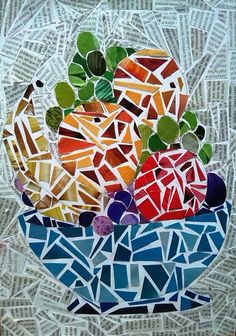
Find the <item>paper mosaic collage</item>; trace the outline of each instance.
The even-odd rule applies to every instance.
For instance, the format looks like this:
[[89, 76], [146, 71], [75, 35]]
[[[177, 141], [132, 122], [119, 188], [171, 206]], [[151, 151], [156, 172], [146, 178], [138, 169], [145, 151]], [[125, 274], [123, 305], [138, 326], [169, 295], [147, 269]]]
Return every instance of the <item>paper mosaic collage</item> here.
[[115, 335], [126, 336], [236, 336], [236, 173], [236, 2], [231, 0], [120, 0], [30, 0], [3, 0], [0, 4], [1, 39], [0, 48], [1, 99], [0, 108], [0, 336], [98, 336]]

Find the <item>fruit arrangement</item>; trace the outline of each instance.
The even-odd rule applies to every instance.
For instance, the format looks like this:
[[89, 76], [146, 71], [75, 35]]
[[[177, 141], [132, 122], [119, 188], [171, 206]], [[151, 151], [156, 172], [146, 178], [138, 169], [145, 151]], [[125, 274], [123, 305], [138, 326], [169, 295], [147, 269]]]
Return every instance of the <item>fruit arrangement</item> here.
[[[54, 276], [72, 290], [77, 297], [68, 307], [70, 311], [81, 313], [113, 313], [121, 314], [184, 310], [201, 306], [210, 300], [208, 296], [192, 292], [188, 288], [215, 259], [223, 244], [230, 215], [230, 203], [226, 201], [226, 188], [223, 179], [214, 172], [207, 172], [206, 166], [212, 161], [214, 147], [206, 141], [206, 130], [195, 113], [187, 109], [189, 96], [186, 78], [173, 58], [165, 50], [144, 49], [139, 51], [118, 46], [109, 47], [105, 53], [101, 52], [98, 39], [90, 32], [80, 32], [77, 42], [78, 51], [69, 66], [67, 79], [56, 84], [54, 92], [58, 105], [50, 107], [45, 114], [47, 129], [54, 133], [57, 140], [57, 156], [53, 155], [51, 146], [36, 116], [33, 98], [35, 84], [29, 85], [14, 112], [8, 116], [3, 135], [3, 141], [14, 172], [14, 186], [27, 206], [32, 208], [18, 217], [22, 231], [34, 253]], [[37, 80], [35, 85], [41, 88], [43, 83]]]
[[[181, 219], [193, 215], [199, 211], [205, 199], [207, 191], [207, 176], [204, 166], [209, 163], [213, 155], [213, 146], [204, 141], [206, 131], [194, 112], [185, 110], [189, 97], [186, 79], [175, 60], [163, 50], [145, 50], [137, 51], [119, 46], [114, 46], [107, 49], [104, 56], [100, 50], [99, 40], [90, 32], [83, 32], [78, 35], [77, 44], [78, 50], [68, 68], [68, 81], [59, 82], [54, 89], [58, 105], [48, 109], [46, 113], [46, 122], [49, 128], [58, 134], [58, 151], [62, 166], [76, 179], [86, 185], [90, 194], [100, 200], [99, 213], [88, 211], [83, 216], [83, 227], [91, 223], [90, 218], [109, 217], [108, 223], [137, 224], [155, 220]], [[157, 214], [151, 217], [150, 212]]]

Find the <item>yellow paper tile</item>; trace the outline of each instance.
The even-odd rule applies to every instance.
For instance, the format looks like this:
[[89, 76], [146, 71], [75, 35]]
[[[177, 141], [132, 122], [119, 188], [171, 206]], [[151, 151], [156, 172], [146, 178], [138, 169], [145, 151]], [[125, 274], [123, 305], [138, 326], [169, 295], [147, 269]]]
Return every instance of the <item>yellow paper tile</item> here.
[[155, 103], [158, 115], [164, 115], [165, 113], [164, 103], [163, 102], [162, 97], [159, 91], [158, 91], [153, 95], [153, 99]]
[[131, 134], [130, 127], [127, 127], [126, 133], [125, 134], [122, 140], [122, 142], [127, 143], [133, 143], [132, 135]]
[[52, 190], [52, 193], [56, 196], [61, 193], [61, 191], [65, 189], [67, 186], [68, 188], [68, 183], [70, 182], [71, 178], [68, 174], [67, 176], [64, 172], [64, 174], [60, 174], [62, 175], [58, 182], [57, 183]]
[[95, 201], [94, 199], [90, 197], [86, 194], [81, 191], [79, 191], [79, 194], [81, 198], [84, 202], [86, 205], [97, 205], [96, 199]]
[[26, 184], [28, 180], [24, 174], [20, 171], [18, 171], [16, 177], [17, 175], [17, 177], [24, 186]]
[[79, 123], [78, 121], [72, 113], [68, 114], [66, 118], [63, 121], [63, 123], [69, 124], [70, 125], [77, 129], [79, 128]]
[[141, 101], [142, 95], [139, 93], [137, 93], [133, 91], [128, 90], [127, 89], [126, 94], [131, 100], [133, 102], [137, 105], [141, 104], [140, 103], [140, 99]]
[[101, 123], [100, 122], [100, 126], [99, 124], [100, 128], [104, 129], [105, 128], [112, 123], [115, 118], [117, 117], [118, 113], [120, 113], [120, 110], [118, 110], [118, 111], [114, 113], [111, 115]]
[[52, 199], [49, 195], [45, 195], [35, 206], [38, 210], [50, 208]]
[[[99, 186], [96, 186], [98, 185], [94, 183], [93, 184], [91, 180], [82, 174], [79, 174], [77, 178], [77, 180], [80, 184], [80, 187], [86, 191], [95, 198], [99, 198], [101, 194], [100, 195], [101, 190]], [[96, 203], [99, 204], [99, 201]]]
[[178, 81], [180, 88], [181, 91], [184, 85], [184, 83], [182, 77], [178, 77]]
[[92, 155], [94, 154], [94, 150], [92, 149], [90, 150], [81, 150], [79, 153], [79, 151], [75, 153], [66, 155], [61, 155], [61, 161], [66, 161], [75, 160], [81, 157]]
[[154, 124], [153, 123], [153, 122], [144, 118], [142, 120], [143, 124], [144, 123], [150, 127], [152, 128]]
[[76, 167], [76, 161], [68, 161], [66, 162], [62, 162], [62, 167], [68, 171], [71, 176], [74, 176], [75, 175]]
[[23, 99], [21, 99], [20, 103], [18, 105], [16, 112], [16, 116], [18, 116], [24, 109], [26, 107], [28, 103], [29, 102]]
[[167, 52], [167, 51], [159, 49], [145, 49], [143, 50], [138, 51], [134, 54], [136, 55], [149, 56], [153, 56], [157, 57], [155, 56], [164, 57], [169, 56]]
[[35, 140], [40, 151], [47, 151], [48, 147], [48, 145], [47, 141], [46, 141], [44, 136], [39, 136], [39, 137], [35, 139]]
[[31, 181], [30, 181], [27, 186], [28, 189], [34, 191], [41, 192], [42, 189], [41, 186]]
[[135, 175], [135, 170], [130, 167], [129, 165], [127, 165], [123, 166], [117, 167], [118, 170], [123, 179], [127, 185], [129, 185], [133, 179]]
[[31, 156], [31, 158], [27, 161], [31, 162], [29, 161], [44, 161], [51, 160], [52, 158], [52, 156], [50, 152], [47, 152], [47, 153], [39, 155]]
[[141, 84], [125, 81], [115, 80], [114, 83], [115, 86], [118, 86], [130, 88], [142, 91], [147, 92], [153, 93], [156, 92], [159, 87], [156, 85], [145, 84]]
[[83, 127], [82, 126], [82, 131], [91, 139], [89, 140], [93, 140], [91, 141], [96, 144], [100, 149], [104, 151], [105, 149], [101, 144], [99, 140], [98, 141], [94, 135], [93, 137], [93, 135], [90, 131]]
[[87, 156], [89, 157], [86, 157], [82, 159], [77, 161], [77, 168], [92, 167], [93, 165], [93, 161], [92, 163], [91, 157]]
[[77, 191], [76, 183], [74, 181], [67, 190], [60, 196], [60, 200], [64, 200], [74, 202], [78, 202], [78, 198]]
[[120, 108], [117, 108], [117, 104], [109, 103], [105, 103], [104, 101], [103, 105], [104, 105], [106, 110], [110, 113], [114, 112]]
[[33, 204], [39, 201], [41, 198], [40, 194], [36, 193], [38, 194], [34, 193], [35, 194], [31, 195], [30, 199]]
[[56, 207], [48, 209], [46, 209], [40, 212], [44, 213], [43, 214], [43, 215], [53, 218], [58, 219], [56, 220], [64, 221], [65, 219], [64, 217], [61, 209], [60, 206], [56, 206]]
[[142, 145], [142, 141], [141, 140], [137, 140], [136, 142], [135, 140], [135, 145], [138, 158], [140, 158], [142, 153], [143, 146]]
[[114, 139], [104, 139], [103, 138], [102, 143], [108, 146], [112, 145], [113, 144], [117, 143], [117, 139], [112, 140]]
[[33, 176], [35, 176], [36, 169], [36, 165], [37, 163], [33, 161], [28, 160], [27, 162], [28, 168]]
[[49, 183], [50, 179], [50, 175], [51, 165], [48, 163], [44, 162], [40, 162], [39, 171], [40, 171], [39, 174], [39, 180], [42, 181]]
[[73, 222], [72, 215], [69, 213], [65, 213], [64, 215], [66, 219], [67, 222]]
[[15, 153], [12, 151], [7, 138], [6, 140], [5, 138], [4, 143], [8, 157], [10, 160], [12, 166], [14, 170], [18, 170], [19, 169], [19, 165], [17, 160], [16, 159]]
[[63, 169], [56, 166], [54, 166], [53, 169], [51, 176], [51, 179], [50, 184], [53, 185], [56, 179], [57, 179], [59, 175], [63, 173], [64, 170]]
[[86, 121], [86, 118], [80, 117], [78, 119], [81, 124], [83, 125], [90, 131], [97, 136], [99, 135], [100, 128], [95, 125], [91, 122], [90, 123], [87, 119]]
[[40, 131], [41, 129], [37, 118], [30, 116], [28, 116], [28, 120], [32, 131], [34, 133]]

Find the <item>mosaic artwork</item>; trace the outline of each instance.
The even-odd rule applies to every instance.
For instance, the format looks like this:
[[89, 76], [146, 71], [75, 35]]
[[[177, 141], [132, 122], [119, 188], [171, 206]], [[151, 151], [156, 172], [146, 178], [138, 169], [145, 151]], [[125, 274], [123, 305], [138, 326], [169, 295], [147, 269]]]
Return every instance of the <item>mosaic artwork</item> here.
[[115, 73], [114, 86], [114, 91], [120, 105], [126, 108], [141, 120], [146, 119], [154, 123], [158, 118], [158, 116], [165, 115], [175, 116], [176, 120], [180, 118], [186, 106], [189, 97], [186, 80], [181, 72], [177, 63], [165, 50], [148, 49], [139, 51], [120, 62]]
[[53, 275], [65, 284], [70, 287], [78, 294], [78, 298], [69, 305], [68, 309], [76, 313], [116, 313], [120, 314], [135, 313], [146, 313], [182, 310], [193, 308], [203, 305], [210, 300], [209, 296], [199, 295], [186, 289], [193, 281], [201, 275], [215, 258], [223, 243], [230, 214], [230, 204], [227, 202], [215, 211], [204, 210], [197, 216], [189, 217], [185, 220], [172, 222], [153, 222], [143, 225], [134, 224], [130, 225], [115, 225], [112, 234], [101, 237], [93, 232], [92, 225], [85, 229], [62, 223], [57, 223], [56, 229], [45, 227], [50, 225], [49, 219], [42, 216], [34, 210], [26, 213], [20, 217], [21, 226], [33, 251]]
[[[15, 184], [25, 204], [36, 208], [20, 216], [20, 223], [31, 249], [53, 275], [77, 294], [78, 298], [69, 304], [68, 309], [78, 313], [153, 313], [161, 311], [173, 311], [194, 308], [209, 302], [209, 296], [198, 295], [187, 288], [198, 278], [215, 258], [222, 247], [230, 217], [230, 203], [226, 201], [226, 187], [221, 177], [214, 173], [207, 173], [194, 139], [204, 137], [187, 130], [196, 128], [198, 123], [196, 115], [188, 111], [183, 116], [183, 121], [177, 122], [181, 117], [189, 96], [178, 66], [175, 60], [169, 57], [166, 51], [145, 49], [135, 53], [135, 59], [139, 64], [127, 57], [119, 63], [114, 78], [114, 89], [117, 95], [117, 87], [122, 85], [133, 90], [123, 92], [137, 105], [133, 109], [124, 97], [116, 103], [106, 102], [97, 99], [77, 106], [67, 113], [58, 126], [58, 160], [51, 154], [49, 143], [43, 133], [36, 115], [33, 94], [35, 90], [33, 83], [29, 85], [15, 112], [9, 115], [3, 134], [5, 147], [15, 173]], [[143, 152], [142, 135], [135, 121], [140, 125], [148, 126], [148, 132], [152, 133], [155, 125], [157, 130], [156, 137], [152, 142], [152, 154], [144, 162], [140, 161]], [[72, 87], [66, 82], [60, 82], [55, 88], [55, 95], [60, 106], [56, 106], [56, 114], [60, 108], [70, 106], [68, 96], [76, 97]], [[87, 56], [87, 65], [94, 74], [102, 75], [105, 71], [105, 60], [90, 50]], [[77, 39], [78, 51], [82, 57], [91, 40], [98, 41], [91, 32], [82, 32]], [[78, 76], [80, 86], [82, 67], [74, 63], [72, 81], [75, 87], [79, 83], [73, 78]], [[140, 101], [147, 101], [147, 109], [141, 110]], [[55, 117], [51, 107], [51, 115], [46, 116], [48, 122]], [[157, 150], [159, 143], [166, 144], [166, 149]], [[37, 79], [36, 86], [43, 87], [43, 83]], [[136, 79], [143, 83], [136, 85]], [[126, 78], [124, 82], [116, 78]], [[63, 91], [58, 90], [63, 83]], [[186, 94], [180, 93], [184, 87]], [[136, 91], [145, 92], [144, 96]], [[70, 64], [68, 74], [72, 72]], [[87, 85], [85, 76], [83, 85]], [[152, 97], [146, 92], [153, 92]], [[98, 48], [97, 44], [90, 47]]]
[[202, 163], [197, 159], [195, 154], [183, 149], [171, 149], [167, 151], [157, 152], [146, 160], [135, 183], [135, 201], [140, 212], [148, 219], [152, 221], [163, 220], [181, 219], [192, 216], [200, 210], [202, 204], [206, 197], [207, 187], [207, 176]]
[[88, 184], [97, 193], [113, 192], [122, 190], [130, 184], [135, 177], [136, 169], [142, 153], [142, 141], [136, 124], [130, 115], [117, 104], [96, 102], [92, 102], [82, 106], [82, 111], [78, 107], [66, 117], [60, 125], [59, 130], [59, 137], [58, 148], [60, 157], [64, 168], [79, 181], [80, 179], [79, 175], [83, 175], [81, 182], [84, 180], [84, 184]]
[[233, 33], [235, 8], [232, 3], [216, 1], [212, 5], [207, 0], [177, 4], [126, 0], [120, 5], [110, 0], [78, 3], [71, 0], [59, 0], [18, 3], [11, 0], [5, 0], [0, 15], [2, 19], [0, 46], [1, 91], [2, 95], [0, 123], [1, 127], [0, 204], [1, 226], [5, 225], [0, 241], [0, 327], [3, 335], [83, 336], [100, 335], [183, 336], [232, 336], [236, 331], [235, 281], [235, 172], [235, 151], [236, 136], [233, 109], [235, 92], [226, 85], [234, 81], [235, 45]]

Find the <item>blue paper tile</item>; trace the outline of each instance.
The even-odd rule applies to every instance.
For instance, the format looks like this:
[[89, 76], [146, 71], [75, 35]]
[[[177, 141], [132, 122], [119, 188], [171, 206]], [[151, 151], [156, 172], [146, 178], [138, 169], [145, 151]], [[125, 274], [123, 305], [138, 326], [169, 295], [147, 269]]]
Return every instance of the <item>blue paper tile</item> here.
[[154, 282], [160, 291], [162, 290], [166, 283], [169, 278], [169, 276], [162, 265], [147, 265], [143, 267]]
[[115, 289], [120, 289], [129, 287], [128, 286], [128, 277], [127, 266], [122, 264], [113, 264], [114, 275], [115, 285]]
[[165, 226], [166, 229], [171, 229], [172, 228], [176, 230], [182, 230], [183, 228], [180, 222], [178, 222]]
[[85, 287], [75, 287], [74, 290], [75, 292], [84, 298], [88, 300], [92, 301], [92, 298], [88, 289], [87, 286], [83, 286]]
[[224, 232], [225, 233], [226, 233], [226, 229], [227, 219], [228, 217], [226, 213], [222, 210], [218, 212], [217, 215], [219, 219]]
[[190, 229], [196, 232], [196, 233], [200, 234], [204, 231], [205, 227], [204, 225], [196, 224], [192, 224], [194, 223], [188, 224], [186, 222], [185, 226]]
[[102, 282], [108, 286], [112, 285], [111, 284], [111, 266], [109, 265], [103, 265], [102, 268], [101, 276], [100, 278]]
[[170, 232], [167, 232], [163, 231], [165, 232], [160, 232], [160, 238], [162, 246], [164, 256], [167, 257], [167, 249], [169, 246], [169, 238]]
[[72, 259], [73, 257], [60, 246], [56, 244], [54, 244], [46, 254], [43, 258], [44, 260], [51, 259], [64, 259], [64, 258], [68, 259]]
[[83, 254], [78, 251], [78, 249], [71, 244], [66, 240], [63, 238], [61, 238], [60, 241], [60, 243], [66, 247], [66, 249], [67, 249], [83, 262], [85, 265], [89, 267], [89, 264], [87, 260]]
[[192, 299], [194, 299], [196, 297], [196, 293], [192, 292], [193, 291], [186, 290], [185, 293], [185, 295]]
[[127, 232], [124, 236], [122, 240], [121, 241], [122, 244], [128, 247], [129, 247], [130, 237], [129, 236], [129, 232]]
[[183, 287], [183, 281], [182, 268], [178, 267], [176, 267], [176, 275], [178, 287], [178, 288], [180, 291]]
[[131, 257], [131, 251], [127, 248], [119, 244], [118, 244], [114, 258], [114, 261], [124, 261], [129, 262]]
[[101, 284], [100, 289], [100, 294], [99, 301], [102, 302], [116, 302], [118, 301], [117, 297], [114, 296], [106, 287]]
[[149, 249], [134, 253], [133, 257], [133, 261], [162, 261], [162, 251], [161, 247], [156, 247], [158, 248], [149, 248]]
[[196, 268], [185, 269], [184, 272], [184, 286], [187, 287], [198, 277], [204, 272], [206, 268], [204, 267], [198, 267]]
[[117, 290], [115, 291], [123, 300], [128, 301], [133, 301], [137, 294], [137, 292], [123, 291], [119, 291]]
[[140, 282], [139, 275], [139, 266], [136, 264], [130, 264], [130, 271], [131, 285], [132, 287], [136, 287], [139, 286]]
[[114, 235], [115, 243], [118, 242], [118, 241], [123, 234], [127, 229], [127, 226], [125, 225], [115, 225], [114, 229], [114, 233], [113, 231]]
[[176, 293], [172, 296], [170, 297], [170, 301], [176, 301], [177, 302], [179, 297], [179, 293], [178, 292]]
[[85, 256], [89, 257], [93, 247], [93, 244], [94, 240], [92, 239], [83, 239], [85, 240], [81, 240], [73, 241], [73, 244], [78, 248], [80, 252], [84, 254]]
[[56, 262], [54, 263], [44, 263], [44, 264], [51, 273], [56, 277], [57, 277], [66, 266], [68, 264], [64, 263]]
[[205, 234], [203, 234], [199, 243], [197, 250], [200, 251], [212, 252], [212, 250], [210, 244], [208, 240], [208, 236]]
[[196, 221], [200, 222], [205, 222], [210, 223], [210, 222], [214, 223], [216, 220], [215, 213], [213, 212], [211, 212], [206, 214], [194, 216], [186, 218], [186, 222], [187, 222], [191, 221], [190, 222], [198, 220]]
[[59, 237], [61, 236], [56, 232], [54, 230], [50, 230], [50, 232], [48, 242], [48, 247], [55, 242], [55, 240]]
[[92, 252], [91, 250], [90, 258], [92, 258], [98, 250], [103, 243], [104, 241], [103, 237], [100, 237], [98, 241], [95, 246], [94, 245]]
[[110, 234], [107, 239], [102, 248], [102, 251], [108, 252], [112, 252], [112, 237]]
[[148, 299], [152, 298], [152, 299], [156, 297], [157, 298], [159, 296], [157, 291], [147, 278], [145, 276], [143, 283], [141, 298], [142, 299]]
[[204, 231], [204, 233], [208, 233], [213, 232], [216, 230], [216, 226], [212, 225], [207, 225], [207, 226]]
[[43, 226], [43, 224], [40, 220], [36, 215], [33, 215], [33, 216], [25, 221], [28, 223], [35, 224], [36, 225]]
[[20, 215], [18, 218], [21, 228], [25, 236], [27, 234], [26, 231], [27, 230], [26, 225], [25, 219], [23, 215]]
[[194, 248], [196, 243], [199, 238], [199, 236], [194, 234], [192, 234], [185, 232], [180, 233], [182, 234], [184, 241], [186, 244], [186, 245], [190, 251], [193, 251]]
[[177, 251], [179, 242], [179, 238], [177, 234], [174, 232], [173, 231], [173, 235], [170, 248], [169, 250], [168, 259], [169, 260], [175, 256]]
[[41, 243], [42, 242], [38, 243], [29, 243], [29, 244], [31, 248], [34, 252], [38, 258], [41, 258], [41, 256], [43, 249], [45, 245], [45, 243]]
[[78, 262], [79, 261], [74, 260], [71, 267], [72, 267], [72, 268], [78, 275], [80, 279], [81, 276], [84, 280], [88, 281], [92, 279], [92, 274], [87, 270], [86, 269], [83, 265]]
[[66, 270], [62, 275], [60, 278], [60, 282], [61, 281], [66, 285], [69, 287], [70, 286], [74, 283], [77, 278], [78, 275], [77, 275], [73, 273], [69, 270]]
[[95, 300], [97, 292], [98, 287], [98, 283], [99, 281], [97, 276], [95, 276], [91, 283], [91, 287], [93, 295], [94, 300]]
[[174, 262], [182, 263], [186, 263], [186, 260], [184, 254], [180, 254], [180, 255], [172, 259]]
[[203, 261], [202, 260], [202, 264], [206, 265], [206, 266], [210, 265], [211, 262], [215, 259], [217, 255], [215, 254], [213, 254], [207, 258]]
[[169, 293], [174, 292], [178, 290], [178, 288], [176, 280], [175, 274], [173, 274], [170, 279], [168, 284], [166, 292]]
[[215, 233], [210, 233], [209, 235], [214, 244], [217, 248], [218, 249], [220, 249], [224, 241], [224, 239], [221, 234], [220, 232], [213, 232]]
[[107, 260], [107, 258], [102, 252], [98, 252], [95, 257], [94, 256], [92, 260], [94, 267], [95, 267], [102, 263], [106, 260]]
[[200, 260], [202, 260], [206, 258], [210, 255], [208, 252], [193, 252], [195, 253], [191, 253], [189, 256], [189, 262], [190, 264]]
[[60, 227], [58, 230], [66, 237], [70, 238], [71, 237], [81, 237], [83, 235], [82, 232], [82, 228], [76, 227]]
[[141, 234], [149, 232], [150, 231], [156, 231], [157, 228], [163, 227], [163, 226], [162, 222], [155, 222], [147, 224], [146, 224], [141, 232], [143, 233]]
[[133, 240], [132, 241], [131, 243], [133, 251], [135, 251], [144, 247], [147, 246], [153, 242], [157, 241], [158, 240], [158, 236], [157, 236], [156, 232], [151, 232], [151, 233], [144, 235]]

